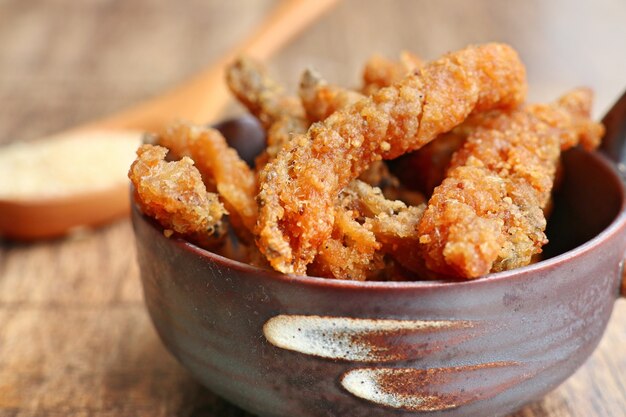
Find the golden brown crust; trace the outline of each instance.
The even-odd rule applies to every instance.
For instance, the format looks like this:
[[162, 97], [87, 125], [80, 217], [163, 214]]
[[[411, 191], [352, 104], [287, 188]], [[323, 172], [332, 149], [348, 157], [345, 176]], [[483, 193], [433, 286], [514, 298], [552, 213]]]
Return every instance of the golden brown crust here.
[[287, 94], [282, 86], [273, 80], [259, 63], [247, 57], [240, 57], [227, 68], [226, 77], [230, 90], [251, 113], [256, 116], [267, 131], [267, 150], [256, 159], [257, 170], [261, 168], [276, 156], [283, 146], [290, 141], [294, 134], [305, 132], [309, 125], [308, 121], [301, 103], [298, 99]]
[[374, 95], [330, 116], [322, 123], [313, 124], [306, 135], [296, 136], [260, 174], [260, 192], [258, 198], [260, 206], [257, 243], [274, 268], [282, 272], [305, 274], [307, 265], [314, 259], [319, 247], [332, 235], [335, 214], [332, 208], [338, 192], [368, 167], [374, 160], [394, 158], [410, 150], [418, 149], [439, 134], [450, 130], [461, 122], [473, 111], [487, 110], [491, 108], [517, 106], [524, 98], [526, 89], [524, 68], [515, 52], [509, 47], [498, 43], [467, 48], [445, 56], [393, 86], [381, 90]]
[[354, 91], [329, 84], [315, 71], [311, 69], [307, 69], [303, 74], [300, 82], [299, 95], [308, 118], [311, 123], [317, 122], [325, 119], [336, 111], [341, 110], [355, 103], [364, 97], [363, 95]]
[[317, 276], [354, 280], [366, 280], [372, 274], [383, 268], [383, 257], [379, 250], [381, 246], [371, 229], [357, 221], [358, 212], [350, 210], [338, 203], [335, 207], [335, 223], [331, 237], [321, 247], [311, 267], [309, 272]]
[[221, 219], [226, 212], [219, 200], [217, 194], [207, 192], [199, 171], [195, 168], [191, 159], [186, 157], [174, 162], [166, 162], [167, 149], [159, 146], [143, 145], [137, 151], [137, 158], [133, 163], [129, 172], [129, 177], [135, 188], [135, 201], [143, 213], [154, 218], [166, 229], [183, 235], [195, 242], [207, 242], [221, 230]]
[[418, 227], [423, 255], [428, 268], [438, 273], [474, 279], [493, 271], [500, 271], [527, 265], [547, 241], [544, 232], [546, 223], [543, 211], [549, 201], [561, 148], [574, 145], [580, 141], [590, 146], [597, 145], [602, 128], [589, 119], [591, 96], [587, 90], [577, 90], [561, 98], [555, 105], [536, 105], [510, 112], [493, 112], [482, 116], [469, 135], [463, 147], [454, 155], [446, 178], [433, 194]]
[[284, 115], [304, 117], [303, 110], [298, 100], [287, 94], [283, 86], [272, 79], [262, 65], [258, 62], [245, 56], [240, 56], [226, 69], [226, 81], [231, 91], [237, 98], [261, 123], [268, 130], [274, 123]]
[[[354, 104], [365, 97], [360, 93], [327, 83], [317, 72], [309, 69], [304, 72], [301, 80], [299, 94], [308, 117], [311, 122], [316, 122], [325, 119], [337, 111], [342, 110]], [[421, 193], [409, 190], [401, 186], [400, 182], [389, 170], [386, 164], [382, 160], [373, 162], [358, 178], [364, 182], [372, 186], [381, 188], [385, 196], [392, 200], [401, 200], [411, 204], [424, 203], [424, 197]]]
[[417, 56], [407, 51], [403, 51], [400, 56], [400, 60], [396, 61], [390, 60], [379, 55], [374, 55], [369, 58], [364, 67], [363, 74], [363, 84], [362, 91], [365, 95], [369, 95], [373, 94], [382, 88], [390, 86], [395, 83], [400, 81], [409, 73], [420, 68], [424, 65], [423, 61]]
[[191, 158], [202, 175], [204, 180], [213, 183], [222, 198], [231, 218], [231, 224], [237, 228], [237, 232], [240, 237], [246, 233], [239, 228], [243, 226], [249, 235], [253, 230], [257, 219], [257, 207], [255, 199], [257, 188], [255, 174], [240, 157], [235, 150], [230, 147], [220, 132], [215, 129], [181, 123], [176, 123], [157, 139], [158, 144], [167, 148], [180, 158], [186, 156]]
[[[168, 236], [175, 232], [202, 246], [219, 250], [235, 259], [284, 272], [354, 280], [474, 278], [490, 272], [516, 268], [537, 260], [546, 239], [544, 231], [561, 150], [580, 145], [589, 150], [598, 146], [604, 127], [590, 120], [591, 92], [585, 89], [574, 90], [551, 105], [521, 105], [526, 90], [524, 69], [514, 51], [506, 45], [489, 44], [463, 49], [424, 66], [416, 57], [404, 53], [399, 63], [376, 58], [366, 66], [364, 90], [374, 93], [371, 97], [329, 84], [311, 70], [304, 73], [297, 98], [291, 96], [256, 62], [242, 57], [228, 69], [228, 84], [241, 101], [260, 121], [268, 134], [268, 148], [257, 160], [258, 172], [251, 170], [216, 130], [178, 123], [156, 140], [171, 151], [158, 146], [143, 146], [129, 173], [140, 209], [160, 222]], [[440, 182], [427, 205], [421, 193], [408, 191], [388, 169], [385, 161], [415, 150], [412, 155], [406, 155], [413, 176], [418, 176], [427, 192]], [[227, 213], [239, 239], [223, 243], [223, 215]]]
[[[424, 203], [412, 206], [398, 200], [387, 199], [379, 188], [374, 187], [355, 179], [343, 190], [340, 196], [344, 201], [344, 206], [349, 207], [360, 214], [361, 220], [365, 227], [371, 231], [381, 245], [382, 252], [388, 254], [405, 267], [415, 272], [415, 265], [416, 261], [413, 257], [412, 250], [407, 252], [407, 248], [417, 247], [419, 236], [417, 229], [417, 225], [421, 218], [426, 207]], [[407, 255], [411, 251], [411, 258]], [[424, 264], [420, 260], [420, 265]]]
[[[261, 168], [275, 157], [278, 152], [294, 135], [306, 132], [310, 122], [304, 117], [302, 105], [294, 98], [287, 95], [282, 87], [271, 79], [259, 64], [249, 58], [241, 58], [230, 67], [228, 73], [229, 85], [238, 97], [261, 122], [266, 127], [268, 134], [268, 148], [256, 160], [257, 167]], [[377, 268], [374, 256], [379, 245], [368, 230], [351, 218], [351, 212], [346, 212], [341, 206], [333, 207], [341, 221], [337, 222], [336, 227], [324, 246], [311, 270], [314, 275], [336, 278], [360, 280], [365, 279], [370, 270]], [[345, 106], [346, 102], [332, 104], [327, 101], [336, 98], [333, 94], [309, 98], [318, 102], [305, 102], [310, 106], [319, 106], [325, 104], [320, 100], [326, 100], [328, 112], [330, 105]], [[309, 84], [308, 88], [311, 93], [321, 84], [318, 79], [315, 86]]]

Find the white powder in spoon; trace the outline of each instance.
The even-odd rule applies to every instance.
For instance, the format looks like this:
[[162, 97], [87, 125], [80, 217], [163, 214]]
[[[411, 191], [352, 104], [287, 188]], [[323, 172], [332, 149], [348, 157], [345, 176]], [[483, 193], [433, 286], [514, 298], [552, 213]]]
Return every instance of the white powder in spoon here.
[[135, 156], [135, 152], [141, 142], [142, 133], [130, 131], [87, 131], [55, 136], [32, 142], [16, 143], [0, 148], [0, 200], [31, 201], [31, 200], [56, 198], [109, 188], [127, 182], [127, 172]]

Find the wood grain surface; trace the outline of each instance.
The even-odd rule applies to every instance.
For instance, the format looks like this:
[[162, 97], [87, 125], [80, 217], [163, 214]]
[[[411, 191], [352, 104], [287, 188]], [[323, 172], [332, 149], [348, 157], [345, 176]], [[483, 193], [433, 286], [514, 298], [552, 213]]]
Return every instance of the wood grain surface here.
[[[66, 239], [31, 244], [0, 242], [0, 416], [188, 416], [229, 417], [249, 415], [202, 388], [163, 348], [151, 325], [143, 305], [130, 223], [126, 220], [95, 231], [84, 231]], [[110, 113], [162, 91], [204, 67], [234, 44], [275, 5], [275, 1], [159, 0], [65, 0], [43, 1], [0, 0], [0, 142], [27, 141]], [[622, 0], [582, 1], [554, 0], [515, 1], [511, 0], [377, 1], [347, 0], [277, 55], [268, 66], [278, 76], [293, 87], [305, 65], [314, 66], [332, 82], [356, 86], [362, 62], [374, 51], [393, 57], [404, 48], [428, 58], [469, 43], [496, 40], [513, 43], [528, 66], [531, 99], [549, 99], [572, 86], [589, 85], [597, 92], [596, 115], [600, 115], [626, 87], [626, 3]], [[626, 417], [626, 301], [618, 300], [606, 334], [593, 356], [573, 377], [545, 398], [522, 409], [515, 417]], [[227, 113], [242, 111], [232, 104]]]

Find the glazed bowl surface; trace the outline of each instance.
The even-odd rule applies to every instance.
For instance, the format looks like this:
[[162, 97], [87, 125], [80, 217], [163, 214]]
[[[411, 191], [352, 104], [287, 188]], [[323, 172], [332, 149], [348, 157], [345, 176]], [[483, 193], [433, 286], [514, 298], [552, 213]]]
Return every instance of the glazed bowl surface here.
[[[146, 305], [155, 327], [166, 347], [202, 384], [238, 406], [262, 417], [504, 416], [549, 392], [574, 372], [594, 350], [600, 340], [620, 290], [622, 261], [626, 247], [625, 190], [617, 172], [603, 156], [574, 149], [564, 155], [565, 179], [557, 196], [548, 232], [551, 243], [545, 248], [548, 259], [529, 266], [466, 282], [357, 282], [287, 275], [250, 266], [204, 250], [181, 239], [165, 238], [161, 228], [133, 207], [133, 222]], [[235, 146], [253, 147], [246, 156], [250, 160], [262, 145], [262, 132], [250, 119], [238, 119], [218, 126]]]

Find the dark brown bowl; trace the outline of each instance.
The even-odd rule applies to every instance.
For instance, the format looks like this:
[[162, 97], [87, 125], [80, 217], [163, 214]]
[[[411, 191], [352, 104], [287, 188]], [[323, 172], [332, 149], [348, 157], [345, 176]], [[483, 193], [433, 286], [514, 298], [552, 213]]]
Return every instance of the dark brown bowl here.
[[[133, 220], [146, 305], [157, 330], [166, 347], [201, 383], [233, 403], [260, 416], [303, 417], [339, 416], [362, 417], [393, 416], [503, 416], [551, 391], [582, 364], [598, 344], [620, 291], [622, 259], [626, 248], [625, 190], [617, 173], [604, 157], [575, 149], [564, 156], [566, 177], [556, 202], [549, 232], [551, 243], [546, 250], [551, 258], [527, 267], [465, 282], [356, 282], [286, 275], [257, 268], [203, 250], [183, 240], [165, 238], [160, 228], [133, 208]], [[242, 129], [259, 138], [257, 127], [241, 120], [227, 124], [226, 134], [242, 138]]]

